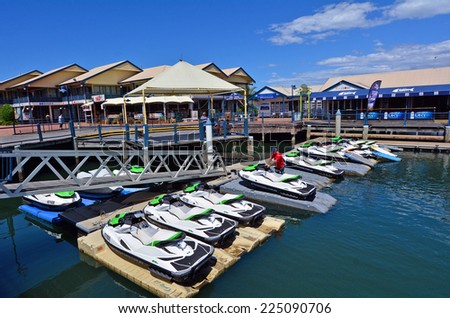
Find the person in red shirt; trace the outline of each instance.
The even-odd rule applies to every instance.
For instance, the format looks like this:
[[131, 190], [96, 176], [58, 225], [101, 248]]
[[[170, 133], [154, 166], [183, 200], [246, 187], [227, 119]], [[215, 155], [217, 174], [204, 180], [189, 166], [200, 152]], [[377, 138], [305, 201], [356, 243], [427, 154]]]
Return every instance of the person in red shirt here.
[[285, 162], [283, 157], [281, 153], [278, 151], [276, 147], [273, 147], [272, 149], [270, 158], [267, 164], [267, 167], [269, 167], [273, 165], [275, 166], [275, 172], [282, 174], [284, 173], [285, 166]]

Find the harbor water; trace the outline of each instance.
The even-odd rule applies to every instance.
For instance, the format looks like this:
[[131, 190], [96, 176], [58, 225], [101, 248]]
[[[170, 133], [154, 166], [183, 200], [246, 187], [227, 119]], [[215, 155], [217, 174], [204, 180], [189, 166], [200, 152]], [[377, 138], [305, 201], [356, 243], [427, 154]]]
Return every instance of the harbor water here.
[[[282, 232], [273, 235], [262, 245], [251, 252], [243, 255], [239, 261], [211, 283], [203, 287], [197, 297], [213, 298], [230, 297], [318, 297], [382, 297], [433, 298], [450, 297], [450, 269], [450, 197], [448, 193], [450, 182], [450, 158], [448, 154], [402, 152], [402, 162], [379, 164], [364, 177], [345, 177], [342, 181], [332, 184], [331, 188], [322, 190], [339, 200], [328, 213], [318, 215], [304, 214], [270, 206], [266, 213], [286, 219], [286, 225]], [[78, 251], [76, 237], [73, 233], [34, 221], [17, 209], [22, 202], [20, 198], [0, 200], [0, 297], [11, 297], [153, 297], [153, 295], [113, 272], [98, 264]]]

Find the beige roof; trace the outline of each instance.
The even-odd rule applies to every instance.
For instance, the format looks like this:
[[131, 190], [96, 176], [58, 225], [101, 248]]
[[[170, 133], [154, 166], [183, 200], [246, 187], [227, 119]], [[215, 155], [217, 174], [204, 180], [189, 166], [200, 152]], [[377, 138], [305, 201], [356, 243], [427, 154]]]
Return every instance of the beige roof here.
[[[112, 70], [117, 71], [123, 71], [123, 76], [121, 76], [120, 81], [134, 73], [141, 72], [142, 70], [130, 62], [126, 60], [125, 61], [121, 61], [101, 66], [94, 68], [83, 74], [70, 79], [60, 84], [63, 85], [78, 83], [85, 83], [85, 82], [89, 83], [89, 81], [107, 72]], [[116, 85], [118, 82], [115, 78], [114, 81]]]
[[121, 81], [120, 84], [125, 84], [135, 82], [143, 81], [147, 81], [169, 68], [171, 66], [165, 65], [160, 65], [162, 66], [158, 66], [150, 68], [143, 69], [143, 71], [132, 76]]
[[444, 67], [442, 68], [432, 68], [416, 70], [412, 70], [392, 72], [377, 73], [358, 75], [345, 76], [330, 78], [322, 85], [320, 91], [325, 91], [337, 84], [343, 81], [368, 89], [375, 80], [382, 80], [382, 87], [385, 88], [395, 87], [412, 86], [439, 85], [444, 85], [450, 83], [450, 67]]
[[227, 77], [227, 76], [223, 71], [222, 69], [221, 69], [215, 64], [211, 62], [208, 63], [206, 63], [197, 65], [195, 66], [209, 73], [219, 77], [219, 78], [226, 79]]
[[179, 61], [179, 62], [132, 91], [126, 94], [127, 95], [153, 94], [166, 95], [214, 95], [242, 91], [242, 88], [234, 85], [194, 66], [184, 61]]
[[267, 88], [272, 89], [270, 90], [276, 91], [286, 96], [296, 95], [296, 90], [292, 91], [291, 87], [277, 86], [267, 86]]
[[1, 82], [0, 83], [0, 90], [4, 90], [19, 83], [26, 81], [32, 78], [34, 78], [42, 74], [43, 73], [37, 70], [34, 70], [14, 77], [12, 78], [7, 79]]
[[237, 76], [238, 77], [242, 79], [244, 83], [249, 83], [247, 84], [255, 83], [255, 80], [241, 67], [236, 67], [232, 68], [229, 68], [221, 70], [230, 78], [230, 79]]
[[64, 66], [50, 71], [17, 84], [10, 87], [10, 88], [29, 87], [55, 87], [65, 80], [84, 73], [88, 71], [81, 67], [76, 64], [72, 64], [70, 65]]

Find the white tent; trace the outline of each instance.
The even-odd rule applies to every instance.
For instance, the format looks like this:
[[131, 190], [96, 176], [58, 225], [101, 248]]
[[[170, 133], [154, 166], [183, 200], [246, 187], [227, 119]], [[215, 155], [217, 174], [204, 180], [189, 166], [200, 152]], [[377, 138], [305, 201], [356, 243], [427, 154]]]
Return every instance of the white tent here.
[[[184, 61], [179, 62], [140, 86], [126, 94], [125, 97], [130, 96], [142, 96], [141, 100], [143, 104], [144, 114], [144, 120], [147, 124], [147, 119], [145, 113], [145, 96], [149, 94], [156, 95], [204, 95], [208, 96], [231, 93], [245, 90], [194, 66]], [[244, 102], [245, 117], [247, 117], [246, 101]]]
[[242, 91], [243, 89], [217, 77], [184, 61], [179, 61], [179, 62], [135, 89], [126, 94], [125, 96], [137, 96], [150, 94], [167, 95], [214, 95]]

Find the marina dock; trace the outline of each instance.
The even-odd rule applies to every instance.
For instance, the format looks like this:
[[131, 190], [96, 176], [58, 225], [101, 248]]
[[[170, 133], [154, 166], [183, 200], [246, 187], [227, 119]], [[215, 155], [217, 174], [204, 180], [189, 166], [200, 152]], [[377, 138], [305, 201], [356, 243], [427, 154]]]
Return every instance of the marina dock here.
[[[285, 223], [282, 219], [266, 216], [262, 224], [255, 228], [249, 227], [239, 227], [237, 230], [237, 235], [231, 245], [225, 248], [215, 248], [214, 255], [216, 261], [209, 269], [209, 271], [204, 279], [191, 286], [184, 286], [173, 282], [169, 282], [155, 276], [147, 269], [129, 262], [112, 251], [107, 245], [103, 239], [99, 230], [78, 238], [78, 247], [81, 252], [91, 257], [96, 261], [141, 287], [153, 294], [162, 298], [186, 298], [195, 296], [203, 286], [213, 281], [239, 260], [244, 254], [253, 250], [262, 244], [275, 232], [281, 231]], [[138, 210], [143, 208], [147, 204], [146, 202], [132, 207], [116, 211], [118, 213], [133, 210]], [[108, 218], [102, 221], [107, 222]]]

